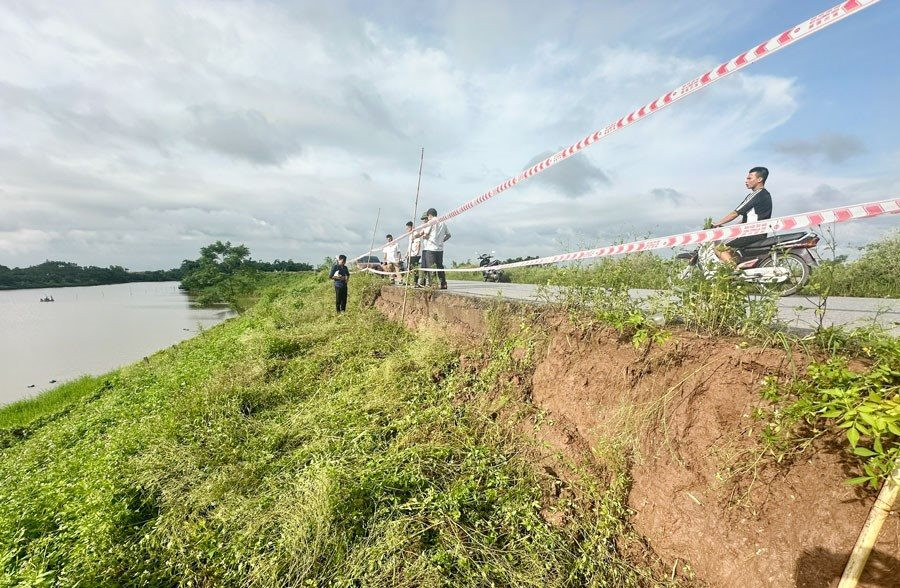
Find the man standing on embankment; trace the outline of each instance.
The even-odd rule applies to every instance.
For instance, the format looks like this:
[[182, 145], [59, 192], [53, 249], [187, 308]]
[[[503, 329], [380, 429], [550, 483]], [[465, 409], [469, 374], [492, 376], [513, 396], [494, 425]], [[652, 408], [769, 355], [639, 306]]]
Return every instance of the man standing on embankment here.
[[[434, 223], [417, 234], [422, 238], [422, 269], [429, 268], [443, 270], [444, 242], [450, 239], [451, 236], [444, 222]], [[422, 280], [422, 286], [432, 284], [434, 278], [433, 274], [437, 272], [437, 277], [440, 281], [440, 289], [447, 289], [446, 276], [444, 271], [433, 272], [425, 271]], [[437, 209], [431, 208], [422, 216], [422, 220], [430, 221], [437, 217]]]
[[349, 270], [346, 266], [347, 255], [340, 254], [337, 261], [332, 267], [330, 273], [330, 277], [334, 284], [335, 293], [336, 309], [337, 313], [345, 312], [346, 308], [348, 290]]
[[[417, 233], [410, 236], [407, 253], [407, 266], [408, 274], [406, 280], [406, 284], [418, 285], [418, 279], [419, 275], [418, 268], [420, 264], [421, 258], [422, 238], [416, 236]], [[411, 220], [406, 225], [407, 232], [412, 233], [414, 224]]]

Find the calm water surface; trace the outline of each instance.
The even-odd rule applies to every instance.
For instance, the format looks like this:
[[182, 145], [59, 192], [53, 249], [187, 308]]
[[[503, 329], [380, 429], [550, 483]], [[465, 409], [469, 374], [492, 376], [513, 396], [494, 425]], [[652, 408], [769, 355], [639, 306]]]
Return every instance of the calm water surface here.
[[[188, 296], [178, 290], [178, 281], [100, 286], [0, 291], [0, 405], [29, 396], [85, 374], [96, 375], [135, 361], [192, 336], [234, 315], [229, 308], [199, 308], [193, 305]], [[55, 302], [39, 302], [46, 295], [52, 295]]]

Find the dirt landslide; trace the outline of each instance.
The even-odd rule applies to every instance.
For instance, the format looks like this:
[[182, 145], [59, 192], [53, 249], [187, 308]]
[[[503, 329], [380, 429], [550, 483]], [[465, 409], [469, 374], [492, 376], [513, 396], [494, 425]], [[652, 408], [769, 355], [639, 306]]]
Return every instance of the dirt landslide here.
[[[822, 438], [800, 456], [780, 461], [760, 457], [760, 422], [751, 416], [755, 407], [761, 406], [760, 385], [766, 374], [787, 378], [804, 368], [802, 355], [777, 349], [748, 346], [738, 339], [704, 338], [688, 333], [677, 333], [665, 344], [637, 349], [614, 330], [577, 328], [567, 318], [547, 313], [537, 319], [543, 340], [527, 388], [534, 406], [545, 413], [550, 426], [541, 427], [538, 441], [582, 463], [602, 463], [604, 450], [622, 439], [634, 440], [630, 468], [632, 484], [628, 503], [633, 512], [631, 524], [666, 565], [690, 581], [713, 586], [836, 586], [876, 494], [844, 483], [853, 474], [840, 438]], [[408, 292], [404, 317], [407, 327], [437, 326], [449, 337], [480, 343], [486, 333], [489, 302], [443, 292]], [[900, 586], [900, 517], [895, 510], [885, 524], [863, 577], [862, 586]], [[403, 290], [386, 286], [373, 304], [393, 320], [401, 318]], [[509, 306], [515, 316], [528, 314], [523, 307]]]

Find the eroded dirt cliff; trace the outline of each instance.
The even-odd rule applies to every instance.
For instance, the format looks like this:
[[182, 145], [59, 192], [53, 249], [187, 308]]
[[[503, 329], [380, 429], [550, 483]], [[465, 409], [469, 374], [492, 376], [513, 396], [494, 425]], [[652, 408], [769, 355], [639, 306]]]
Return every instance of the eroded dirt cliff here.
[[[824, 437], [797, 458], [777, 462], [761, 453], [759, 420], [753, 418], [754, 408], [761, 405], [760, 382], [767, 374], [789, 379], [809, 361], [801, 352], [750, 346], [738, 339], [706, 338], [677, 331], [666, 343], [638, 348], [610, 328], [576, 326], [562, 314], [509, 304], [497, 312], [530, 322], [540, 342], [528, 373], [514, 376], [525, 400], [546, 415], [545, 424], [530, 431], [540, 443], [602, 473], [609, 448], [627, 444], [632, 484], [628, 502], [633, 512], [631, 523], [658, 556], [682, 573], [714, 586], [792, 586], [815, 587], [836, 585], [860, 529], [874, 500], [874, 493], [845, 484], [852, 466], [838, 439]], [[405, 303], [403, 290], [386, 286], [373, 304], [385, 314], [411, 328], [435, 328], [452, 337], [480, 346], [488, 328], [487, 309], [500, 303], [439, 292], [408, 292]], [[868, 565], [863, 586], [900, 586], [900, 519], [894, 511], [885, 526]]]

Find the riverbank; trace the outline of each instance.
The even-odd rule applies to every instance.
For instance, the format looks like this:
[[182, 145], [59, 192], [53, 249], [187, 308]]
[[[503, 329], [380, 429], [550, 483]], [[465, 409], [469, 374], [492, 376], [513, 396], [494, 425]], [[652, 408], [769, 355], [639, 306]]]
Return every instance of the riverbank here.
[[69, 262], [49, 260], [37, 265], [23, 268], [11, 268], [0, 265], [0, 290], [32, 289], [108, 285], [127, 283], [156, 282], [163, 282], [181, 279], [181, 270], [177, 268], [169, 270], [130, 271], [120, 266], [111, 266], [103, 268], [94, 266], [82, 266]]
[[[63, 288], [40, 291], [18, 290], [0, 292], [0, 355], [3, 365], [0, 375], [0, 406], [29, 397], [86, 374], [101, 374], [144, 357], [217, 324], [234, 313], [225, 305], [201, 309], [178, 286], [178, 282], [163, 282]], [[56, 302], [40, 303], [38, 295], [51, 294]]]
[[575, 524], [559, 529], [542, 516], [545, 480], [532, 469], [522, 446], [501, 426], [452, 400], [461, 378], [458, 351], [434, 333], [412, 334], [359, 304], [366, 290], [360, 280], [351, 290], [351, 313], [333, 318], [330, 285], [300, 275], [265, 293], [259, 303], [241, 316], [97, 381], [93, 392], [15, 438], [0, 453], [0, 569], [9, 584], [35, 582], [101, 584], [111, 577], [152, 586], [183, 584], [302, 585], [306, 580], [321, 585], [426, 585], [447, 582], [457, 585], [584, 585], [602, 578], [616, 585], [640, 585], [656, 574], [641, 556], [623, 556], [626, 545], [639, 555], [641, 542], [629, 536], [621, 510], [625, 479], [597, 491]]

